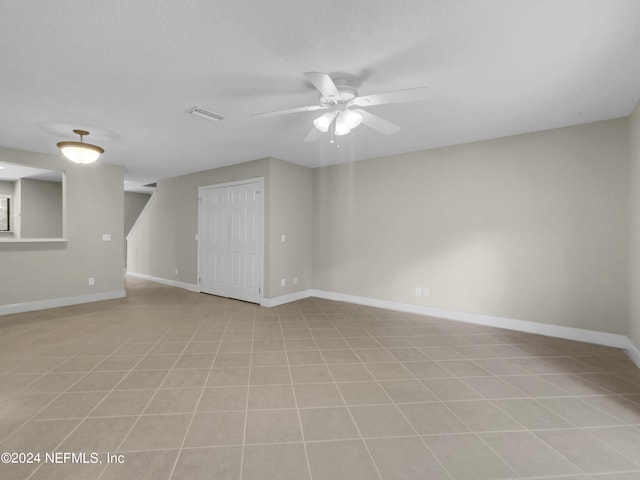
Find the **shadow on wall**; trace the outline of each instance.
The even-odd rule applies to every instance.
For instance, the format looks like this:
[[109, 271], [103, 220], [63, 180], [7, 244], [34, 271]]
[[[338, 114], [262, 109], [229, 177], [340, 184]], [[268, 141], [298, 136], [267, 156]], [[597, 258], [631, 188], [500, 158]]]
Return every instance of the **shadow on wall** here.
[[[124, 229], [125, 239], [134, 225], [147, 204], [151, 196], [150, 194], [131, 192], [124, 192]], [[126, 270], [127, 262], [127, 241], [125, 240], [124, 245], [124, 265]]]

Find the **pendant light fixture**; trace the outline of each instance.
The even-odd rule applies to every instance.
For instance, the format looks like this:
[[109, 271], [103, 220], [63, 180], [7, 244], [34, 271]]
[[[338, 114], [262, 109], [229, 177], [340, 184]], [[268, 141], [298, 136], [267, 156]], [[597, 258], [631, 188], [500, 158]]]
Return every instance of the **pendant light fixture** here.
[[98, 146], [86, 143], [84, 143], [82, 137], [89, 134], [89, 131], [74, 129], [73, 132], [80, 136], [80, 142], [70, 141], [65, 141], [57, 143], [57, 146], [65, 157], [74, 163], [83, 164], [89, 164], [95, 162], [104, 151], [104, 149]]

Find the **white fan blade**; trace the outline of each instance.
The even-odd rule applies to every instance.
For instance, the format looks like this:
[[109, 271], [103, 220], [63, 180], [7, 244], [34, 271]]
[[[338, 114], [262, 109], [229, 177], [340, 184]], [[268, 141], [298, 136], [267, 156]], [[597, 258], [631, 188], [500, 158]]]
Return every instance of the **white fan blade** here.
[[322, 134], [323, 133], [314, 126], [312, 128], [307, 136], [304, 141], [307, 142], [312, 142], [318, 140]]
[[394, 91], [383, 93], [357, 97], [348, 103], [363, 107], [385, 104], [418, 101], [423, 101], [431, 98], [431, 91], [426, 87], [418, 87], [416, 88]]
[[314, 106], [309, 106], [282, 110], [262, 113], [251, 115], [251, 117], [268, 117], [281, 115], [295, 113], [312, 111], [319, 110], [323, 110], [327, 108], [327, 107], [320, 105], [312, 105]]
[[386, 135], [396, 134], [400, 129], [400, 127], [378, 116], [364, 110], [358, 109], [353, 110], [359, 113], [362, 115], [362, 123], [375, 130]]
[[308, 81], [312, 83], [316, 89], [320, 92], [323, 97], [329, 97], [342, 98], [342, 97], [335, 84], [328, 74], [324, 73], [314, 72], [305, 72], [304, 75]]

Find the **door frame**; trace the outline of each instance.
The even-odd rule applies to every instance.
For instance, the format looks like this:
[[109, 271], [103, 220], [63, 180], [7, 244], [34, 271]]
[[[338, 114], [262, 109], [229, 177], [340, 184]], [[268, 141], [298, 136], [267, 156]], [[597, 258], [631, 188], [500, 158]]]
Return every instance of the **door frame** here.
[[201, 193], [206, 190], [230, 187], [252, 183], [258, 183], [262, 194], [262, 209], [261, 214], [262, 218], [260, 231], [258, 233], [260, 238], [259, 245], [259, 254], [261, 258], [259, 265], [260, 270], [259, 275], [259, 305], [264, 297], [264, 281], [265, 273], [264, 269], [265, 261], [265, 208], [266, 201], [264, 177], [257, 177], [248, 179], [203, 186], [198, 186], [197, 199], [198, 210], [197, 219], [197, 235], [196, 239], [197, 245], [197, 291], [202, 293], [200, 286], [201, 250], [201, 245], [200, 240], [201, 236], [202, 212], [200, 205]]

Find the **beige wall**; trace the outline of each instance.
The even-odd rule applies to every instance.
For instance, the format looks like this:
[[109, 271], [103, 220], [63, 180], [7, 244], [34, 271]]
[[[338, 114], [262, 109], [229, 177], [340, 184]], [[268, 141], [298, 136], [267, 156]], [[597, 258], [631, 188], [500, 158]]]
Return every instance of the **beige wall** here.
[[629, 304], [629, 336], [636, 346], [640, 349], [640, 103], [631, 115], [629, 124], [630, 152], [630, 172], [629, 176], [631, 193], [630, 198], [630, 261]]
[[[397, 156], [317, 169], [314, 173], [314, 288], [324, 290], [461, 311], [617, 333], [627, 333], [627, 164], [627, 119], [621, 119]], [[429, 287], [430, 297], [416, 297], [415, 287]]]
[[[263, 159], [255, 161], [158, 181], [156, 191], [144, 212], [128, 236], [127, 271], [190, 284], [197, 284], [197, 244], [195, 237], [198, 230], [198, 214], [197, 205], [198, 187], [261, 177], [265, 177], [265, 212], [268, 212], [268, 187], [269, 159]], [[268, 222], [265, 217], [265, 229], [268, 230]], [[266, 230], [264, 238], [269, 238]], [[174, 274], [177, 267], [178, 275]]]
[[[264, 296], [268, 298], [311, 288], [312, 210], [311, 206], [312, 174], [310, 169], [274, 159], [263, 159], [159, 181], [156, 192], [128, 237], [128, 251], [127, 270], [132, 272], [190, 284], [197, 284], [197, 243], [194, 238], [198, 228], [198, 208], [197, 201], [198, 187], [262, 177], [265, 183], [265, 223]], [[280, 278], [286, 278], [286, 287], [280, 287]], [[286, 235], [286, 243], [281, 242], [281, 233]], [[298, 277], [298, 285], [293, 285], [293, 277]]]
[[14, 194], [15, 186], [14, 188], [15, 181], [0, 181], [0, 194], [7, 195], [14, 195]]
[[[270, 159], [270, 168], [269, 183], [270, 201], [269, 218], [270, 230], [268, 254], [270, 265], [267, 275], [267, 281], [269, 288], [267, 297], [275, 297], [312, 288], [312, 253], [313, 249], [312, 224], [312, 169], [275, 159]], [[282, 277], [286, 282], [286, 287], [281, 286]], [[294, 277], [298, 278], [298, 284], [293, 284]], [[285, 242], [280, 241], [283, 233], [285, 237]]]
[[[101, 163], [85, 166], [74, 165], [57, 156], [0, 148], [0, 160], [42, 168], [64, 170], [66, 174], [66, 233], [68, 243], [0, 243], [0, 285], [0, 306], [38, 301], [122, 291], [124, 287], [122, 271], [123, 229], [123, 167]], [[102, 242], [102, 233], [112, 233], [112, 242]], [[88, 277], [96, 278], [94, 287], [88, 285]]]
[[[312, 170], [275, 159], [265, 159], [159, 181], [158, 188], [130, 236], [129, 271], [192, 284], [197, 283], [197, 190], [203, 186], [260, 177], [265, 179], [265, 297], [274, 297], [311, 288], [474, 313], [625, 334], [640, 344], [640, 275], [640, 152], [640, 113], [638, 108], [630, 119], [614, 120]], [[124, 222], [123, 168], [102, 163], [78, 167], [56, 156], [0, 148], [0, 160], [66, 171], [67, 244], [0, 244], [1, 281], [0, 306], [122, 290]], [[429, 287], [430, 297], [416, 297], [415, 287]], [[112, 233], [112, 242], [101, 242], [102, 233]], [[96, 277], [96, 286], [87, 286], [89, 276]], [[280, 278], [287, 278], [287, 287], [280, 287]]]
[[21, 222], [21, 238], [59, 238], [63, 236], [62, 227], [63, 223], [62, 206], [62, 182], [57, 182], [22, 178], [21, 183], [21, 208], [19, 213]]
[[[628, 334], [628, 296], [629, 256], [628, 119], [621, 119], [311, 170], [271, 158], [159, 181], [157, 191], [130, 236], [129, 271], [192, 284], [197, 283], [197, 187], [264, 176], [265, 180], [265, 297], [275, 297], [311, 288], [406, 303], [621, 334]], [[415, 296], [416, 286], [430, 288], [429, 297]], [[287, 278], [287, 287], [280, 287], [280, 278]], [[294, 276], [299, 278], [298, 286], [291, 283]], [[287, 242], [279, 241], [284, 232]]]

